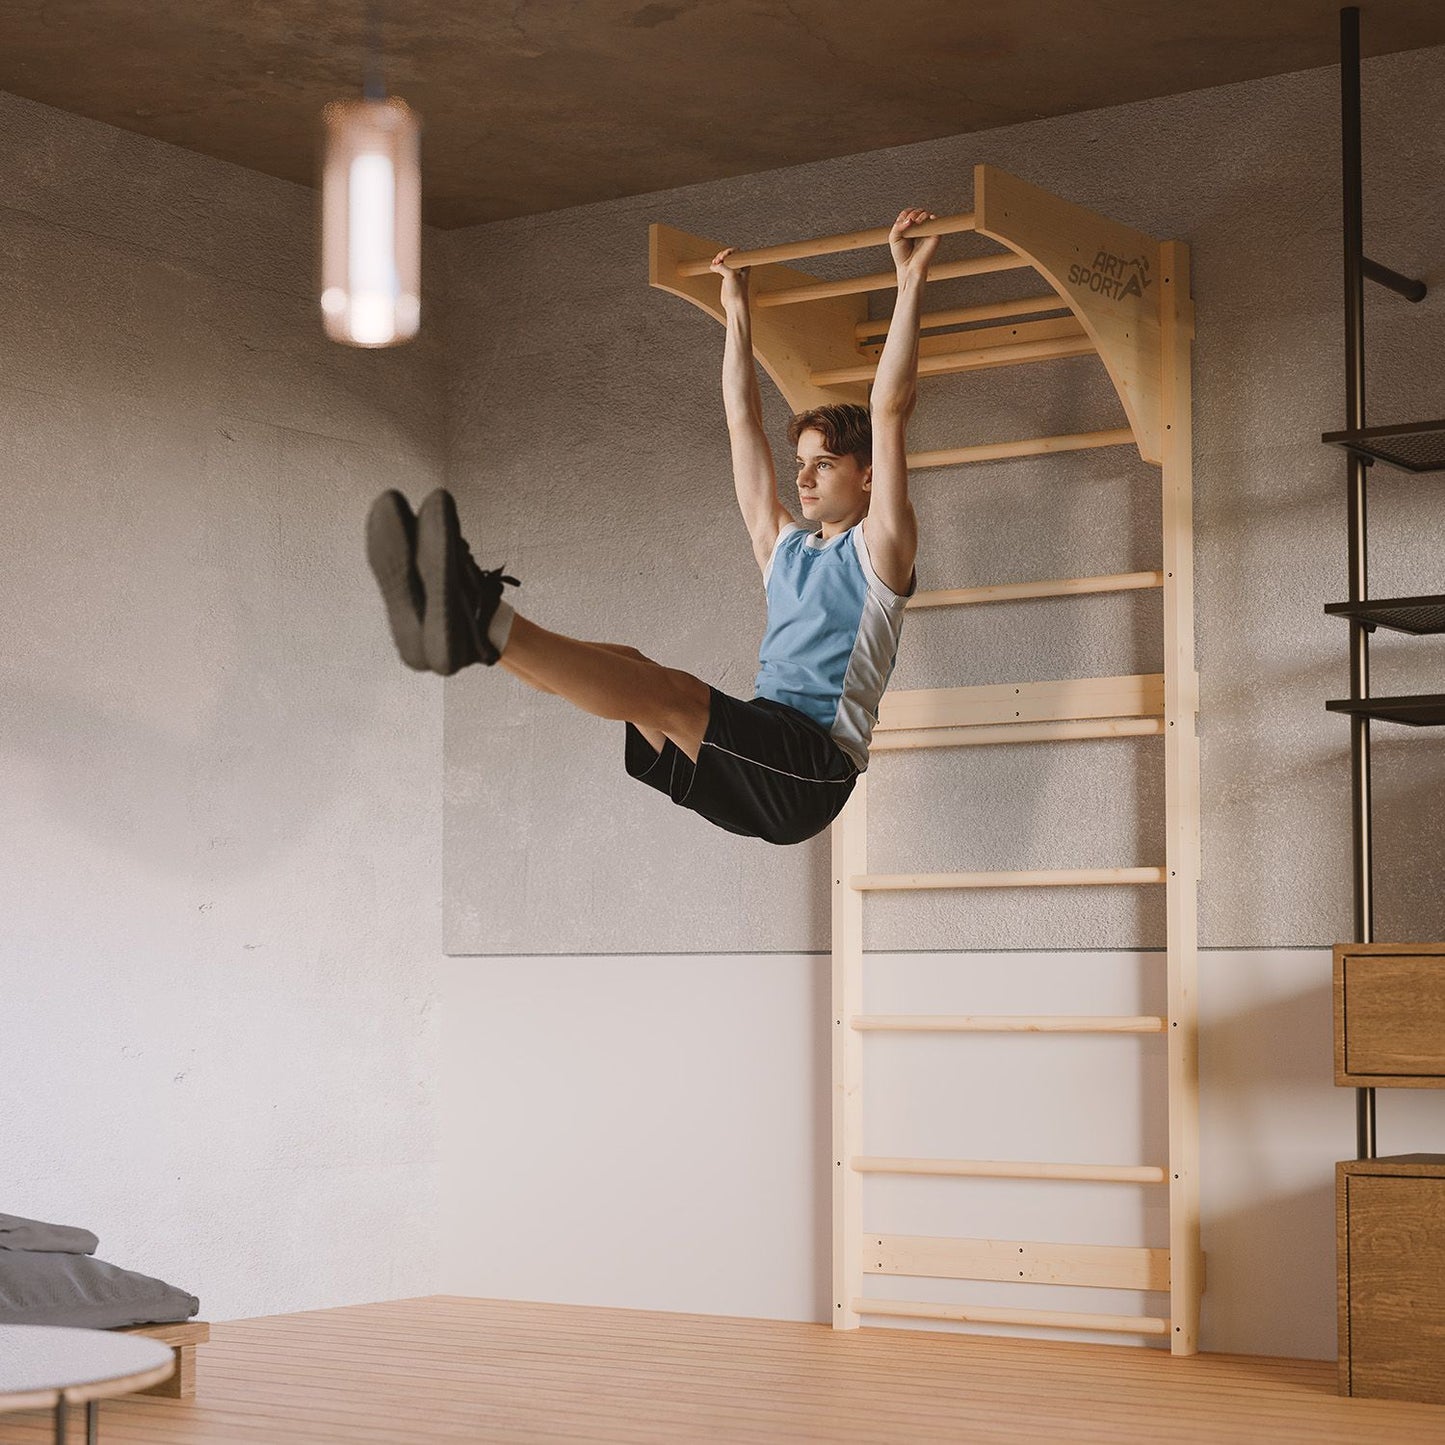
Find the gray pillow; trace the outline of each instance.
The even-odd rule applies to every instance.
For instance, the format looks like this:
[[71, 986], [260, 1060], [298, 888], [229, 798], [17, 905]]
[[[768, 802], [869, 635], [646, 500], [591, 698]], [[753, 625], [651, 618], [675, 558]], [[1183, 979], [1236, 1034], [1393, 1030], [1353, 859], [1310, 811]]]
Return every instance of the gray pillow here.
[[136, 1324], [182, 1322], [199, 1312], [198, 1298], [162, 1281], [81, 1254], [14, 1250], [0, 1253], [0, 1324], [28, 1324], [102, 1328], [114, 1328]]
[[89, 1255], [94, 1253], [98, 1245], [97, 1236], [88, 1230], [43, 1222], [0, 1213], [0, 1249], [63, 1252]]

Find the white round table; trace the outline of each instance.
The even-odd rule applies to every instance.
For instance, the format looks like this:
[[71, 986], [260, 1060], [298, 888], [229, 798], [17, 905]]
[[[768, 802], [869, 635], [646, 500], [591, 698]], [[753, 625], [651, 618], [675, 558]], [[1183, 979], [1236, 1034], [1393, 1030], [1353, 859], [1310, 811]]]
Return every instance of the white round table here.
[[156, 1340], [102, 1330], [30, 1325], [0, 1325], [0, 1412], [53, 1408], [56, 1445], [66, 1445], [66, 1410], [69, 1404], [87, 1404], [87, 1442], [96, 1445], [99, 1400], [143, 1389], [168, 1378], [175, 1371], [174, 1350]]

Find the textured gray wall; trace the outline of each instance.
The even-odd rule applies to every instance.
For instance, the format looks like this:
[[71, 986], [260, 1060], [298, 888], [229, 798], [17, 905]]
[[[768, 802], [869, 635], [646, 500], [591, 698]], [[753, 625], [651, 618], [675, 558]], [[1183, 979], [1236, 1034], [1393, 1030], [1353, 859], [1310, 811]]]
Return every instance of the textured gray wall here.
[[[505, 560], [525, 582], [519, 605], [547, 627], [630, 644], [749, 696], [764, 606], [734, 503], [717, 385], [722, 329], [687, 304], [646, 286], [646, 225], [651, 219], [747, 246], [884, 222], [905, 202], [947, 213], [971, 208], [971, 165], [980, 160], [1193, 250], [1198, 651], [1203, 749], [1202, 942], [1217, 946], [1319, 945], [1349, 934], [1348, 724], [1322, 705], [1347, 691], [1346, 627], [1320, 610], [1345, 594], [1343, 459], [1317, 437], [1343, 423], [1337, 71], [1326, 69], [452, 233], [453, 480], [487, 566]], [[449, 953], [822, 949], [828, 940], [827, 838], [785, 852], [718, 833], [624, 777], [620, 731], [478, 669], [448, 685], [446, 717], [445, 937]], [[953, 751], [874, 760], [871, 860], [880, 870], [1161, 862], [1162, 748], [1149, 740]], [[914, 489], [923, 523], [920, 585], [934, 587], [1154, 567], [1160, 554], [1156, 472], [1123, 449], [919, 474]], [[1158, 597], [1037, 602], [909, 619], [895, 681], [900, 688], [1159, 669]], [[1443, 281], [1436, 219], [1445, 200], [1445, 71], [1438, 49], [1375, 60], [1365, 66], [1368, 249], [1397, 268]], [[868, 910], [869, 946], [890, 948], [1121, 947], [1163, 943], [1163, 899], [1157, 890], [1089, 890], [874, 899]], [[1121, 410], [1096, 361], [1082, 359], [926, 383], [910, 441], [922, 448], [1118, 424]], [[1379, 728], [1379, 936], [1437, 935], [1445, 925], [1438, 878], [1445, 838], [1437, 797], [1445, 766], [1434, 738]], [[1442, 296], [1416, 307], [1373, 289], [1369, 304], [1371, 420], [1422, 419], [1441, 413]], [[1376, 593], [1430, 591], [1442, 582], [1435, 552], [1445, 504], [1436, 485], [1382, 474], [1374, 487]], [[1376, 691], [1433, 687], [1445, 655], [1437, 643], [1378, 635]], [[1028, 274], [940, 286], [932, 300], [1027, 293], [1038, 281]], [[784, 405], [765, 379], [765, 410], [785, 479]]]
[[199, 1295], [206, 1317], [227, 1318], [431, 1291], [437, 1191], [433, 991], [440, 696], [397, 665], [361, 551], [362, 515], [380, 486], [425, 487], [441, 480], [445, 445], [439, 335], [392, 354], [359, 354], [324, 341], [315, 302], [312, 192], [13, 97], [0, 96], [1, 437], [6, 513], [0, 528], [0, 590], [8, 637], [0, 658], [0, 790], [5, 797], [0, 891], [3, 1048], [0, 1052], [0, 1208], [93, 1227], [106, 1260], [176, 1281]]

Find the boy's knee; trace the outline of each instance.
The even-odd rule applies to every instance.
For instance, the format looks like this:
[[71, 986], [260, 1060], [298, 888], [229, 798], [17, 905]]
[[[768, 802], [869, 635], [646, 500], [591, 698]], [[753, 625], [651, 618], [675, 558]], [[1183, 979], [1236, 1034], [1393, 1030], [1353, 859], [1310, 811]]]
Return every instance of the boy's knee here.
[[667, 697], [669, 732], [680, 726], [689, 731], [696, 730], [699, 734], [705, 730], [711, 708], [711, 689], [699, 679], [691, 674], [677, 669], [664, 669]]

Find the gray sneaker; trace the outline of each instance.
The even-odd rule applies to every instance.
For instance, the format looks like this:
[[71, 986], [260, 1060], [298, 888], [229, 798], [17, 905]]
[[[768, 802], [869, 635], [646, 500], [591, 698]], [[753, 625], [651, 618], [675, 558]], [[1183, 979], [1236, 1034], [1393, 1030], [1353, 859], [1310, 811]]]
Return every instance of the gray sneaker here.
[[428, 666], [423, 637], [425, 595], [415, 557], [418, 523], [405, 497], [396, 490], [387, 490], [373, 503], [366, 521], [366, 555], [382, 595], [393, 640], [404, 663], [413, 670], [426, 671]]
[[503, 574], [502, 569], [482, 570], [473, 560], [469, 546], [461, 535], [455, 502], [448, 490], [436, 489], [423, 502], [419, 510], [416, 551], [417, 567], [427, 601], [422, 628], [426, 663], [433, 671], [447, 677], [470, 663], [495, 664], [499, 654], [488, 638], [488, 628], [506, 584], [520, 586], [516, 579]]

